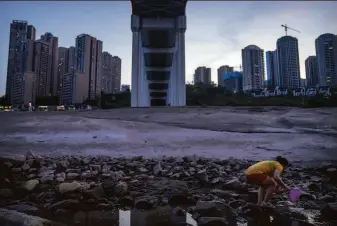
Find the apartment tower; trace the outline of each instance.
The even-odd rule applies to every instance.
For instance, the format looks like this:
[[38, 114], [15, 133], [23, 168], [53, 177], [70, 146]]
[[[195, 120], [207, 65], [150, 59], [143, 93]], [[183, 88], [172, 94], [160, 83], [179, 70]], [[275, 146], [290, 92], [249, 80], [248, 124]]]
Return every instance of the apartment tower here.
[[267, 83], [268, 87], [273, 88], [280, 85], [279, 84], [278, 67], [277, 53], [276, 49], [275, 51], [267, 51], [266, 54], [266, 60], [267, 78]]
[[319, 83], [318, 71], [317, 62], [317, 57], [315, 56], [309, 56], [305, 61], [306, 78], [306, 82], [308, 87], [316, 87]]
[[208, 68], [204, 66], [200, 67], [199, 67], [195, 70], [194, 79], [194, 84], [200, 83], [207, 84], [211, 84], [211, 68]]
[[242, 49], [242, 55], [243, 77], [243, 91], [246, 92], [256, 89], [262, 89], [264, 86], [264, 50], [255, 45], [250, 45]]
[[226, 74], [234, 71], [234, 68], [227, 65], [223, 65], [225, 66], [220, 66], [217, 70], [217, 78], [218, 86], [224, 87], [224, 75]]

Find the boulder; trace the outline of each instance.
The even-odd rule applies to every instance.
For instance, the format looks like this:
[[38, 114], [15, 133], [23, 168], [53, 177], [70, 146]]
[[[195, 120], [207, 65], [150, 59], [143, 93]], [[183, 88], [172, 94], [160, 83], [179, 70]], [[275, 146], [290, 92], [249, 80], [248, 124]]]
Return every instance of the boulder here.
[[34, 190], [39, 183], [39, 180], [35, 179], [31, 179], [33, 180], [30, 180], [24, 183], [22, 187], [25, 189], [25, 190], [30, 191]]
[[337, 202], [333, 203], [329, 203], [324, 206], [321, 210], [321, 212], [322, 216], [329, 220], [337, 220]]
[[69, 192], [72, 192], [80, 189], [81, 188], [81, 184], [76, 181], [74, 181], [70, 183], [61, 183], [58, 187], [58, 191], [62, 194]]

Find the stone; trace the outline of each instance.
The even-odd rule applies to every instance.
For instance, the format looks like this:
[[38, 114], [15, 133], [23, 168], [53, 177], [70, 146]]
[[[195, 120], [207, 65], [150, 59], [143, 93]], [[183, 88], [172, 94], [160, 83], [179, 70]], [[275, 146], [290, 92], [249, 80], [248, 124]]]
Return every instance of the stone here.
[[118, 201], [118, 204], [124, 206], [133, 207], [134, 205], [134, 199], [130, 196], [122, 196], [124, 197], [120, 197]]
[[119, 182], [115, 185], [114, 190], [115, 195], [120, 196], [121, 196], [125, 195], [128, 191], [128, 187], [126, 182]]
[[171, 206], [189, 206], [194, 205], [196, 204], [196, 200], [193, 197], [187, 196], [184, 194], [174, 194], [170, 196], [168, 200], [168, 204]]
[[90, 170], [93, 171], [101, 172], [102, 168], [101, 169], [101, 165], [97, 165], [91, 164], [93, 165], [89, 165]]
[[228, 226], [228, 220], [227, 222], [226, 218], [220, 217], [200, 217], [198, 220], [198, 226]]
[[78, 200], [70, 199], [65, 199], [67, 200], [63, 200], [53, 204], [49, 206], [48, 205], [48, 209], [52, 210], [61, 209], [70, 209], [74, 210], [78, 209], [79, 205], [80, 207], [80, 202]]
[[41, 167], [39, 175], [37, 176], [41, 178], [45, 176], [53, 175], [54, 177], [54, 174], [55, 170], [43, 170]]
[[8, 168], [12, 168], [13, 164], [10, 162], [4, 162], [4, 166], [5, 164]]
[[64, 172], [67, 173], [75, 173], [80, 174], [81, 173], [81, 169], [68, 169]]
[[208, 172], [204, 169], [205, 170], [201, 170], [197, 172], [196, 177], [201, 181], [199, 182], [206, 183], [209, 181], [207, 173]]
[[205, 202], [200, 202], [193, 208], [192, 208], [194, 213], [197, 213], [202, 216], [209, 217], [216, 217], [233, 216], [234, 214], [234, 212], [232, 208], [227, 204], [223, 202], [217, 201], [203, 201]]
[[68, 169], [69, 163], [67, 160], [62, 160], [58, 162], [58, 165], [61, 167], [66, 169], [67, 167]]
[[337, 202], [333, 203], [329, 203], [327, 204], [321, 209], [321, 213], [323, 217], [329, 220], [337, 220]]
[[39, 183], [39, 180], [35, 179], [31, 180], [30, 180], [24, 183], [22, 187], [26, 190], [29, 191], [30, 191], [34, 190]]
[[161, 163], [159, 161], [153, 168], [153, 174], [155, 175], [159, 175], [162, 171]]
[[177, 216], [186, 216], [186, 211], [183, 209], [179, 207], [175, 207], [172, 212]]
[[111, 180], [115, 182], [116, 182], [122, 179], [124, 175], [123, 174], [122, 172], [111, 172], [110, 177]]
[[106, 197], [106, 193], [105, 195], [104, 191], [101, 186], [98, 186], [90, 190], [85, 191], [85, 194], [98, 200], [103, 198]]
[[336, 201], [335, 200], [334, 196], [330, 195], [325, 195], [321, 197], [317, 200], [327, 202], [329, 203], [332, 202]]
[[69, 192], [72, 192], [80, 189], [81, 188], [81, 184], [79, 182], [75, 181], [74, 181], [70, 183], [64, 182], [66, 183], [61, 183], [58, 187], [58, 191], [62, 194]]
[[82, 178], [87, 179], [93, 179], [98, 176], [98, 171], [91, 171], [87, 172], [83, 172], [81, 175]]
[[135, 206], [134, 207], [138, 209], [145, 210], [152, 209], [154, 206], [156, 201], [154, 197], [144, 196], [142, 197], [140, 197], [136, 198], [135, 202]]
[[44, 175], [44, 176], [40, 178], [41, 183], [44, 184], [49, 183], [54, 181], [54, 175]]
[[66, 175], [66, 179], [68, 180], [72, 180], [77, 178], [81, 175], [77, 173], [69, 173]]
[[25, 155], [25, 159], [27, 160], [31, 159], [35, 159], [35, 155], [34, 154], [31, 150], [28, 150]]
[[14, 173], [18, 173], [22, 171], [22, 169], [20, 168], [12, 168], [12, 172]]
[[239, 195], [232, 192], [234, 191], [230, 191], [218, 189], [214, 189], [210, 191], [212, 192], [211, 193], [221, 198], [226, 199], [232, 198], [234, 197], [238, 197]]
[[148, 170], [146, 168], [142, 167], [140, 167], [139, 170], [139, 172], [144, 173], [148, 172]]
[[0, 197], [5, 198], [13, 198], [14, 196], [14, 194], [12, 190], [10, 189], [2, 188], [4, 189], [0, 189]]

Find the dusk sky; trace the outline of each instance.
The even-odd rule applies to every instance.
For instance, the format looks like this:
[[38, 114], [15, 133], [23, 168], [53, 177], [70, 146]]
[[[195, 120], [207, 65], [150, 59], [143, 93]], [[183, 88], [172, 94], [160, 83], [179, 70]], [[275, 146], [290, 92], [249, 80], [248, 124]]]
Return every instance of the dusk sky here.
[[[310, 55], [315, 55], [315, 38], [324, 33], [337, 33], [337, 2], [311, 2], [307, 1], [297, 2], [286, 1], [282, 2], [264, 1], [260, 2], [226, 1], [189, 1], [187, 5], [186, 58], [186, 82], [192, 82], [195, 68], [199, 66], [207, 66], [212, 68], [212, 81], [217, 82], [217, 68], [222, 65], [237, 66], [241, 64], [241, 49], [248, 45], [253, 44], [267, 51], [276, 49], [276, 40], [285, 34], [281, 24], [285, 24], [302, 32], [300, 34], [289, 30], [289, 34], [298, 38], [299, 44], [301, 77], [305, 78], [304, 60]], [[75, 39], [77, 35], [85, 33], [103, 41], [103, 50], [118, 56], [122, 59], [122, 84], [131, 84], [131, 60], [132, 36], [130, 25], [131, 5], [129, 1], [110, 1], [100, 2], [96, 1], [72, 2], [21, 2], [17, 1], [9, 2], [1, 1], [0, 7], [0, 95], [5, 93], [10, 22], [14, 20], [26, 20], [29, 24], [34, 25], [37, 31], [37, 37], [46, 32], [50, 32], [59, 38], [59, 46], [67, 47], [75, 45]]]

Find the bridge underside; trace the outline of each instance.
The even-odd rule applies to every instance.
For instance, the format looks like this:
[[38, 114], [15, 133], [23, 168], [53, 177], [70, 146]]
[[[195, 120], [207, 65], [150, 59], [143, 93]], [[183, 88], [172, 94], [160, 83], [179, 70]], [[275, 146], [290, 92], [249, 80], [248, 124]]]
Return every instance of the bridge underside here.
[[131, 28], [133, 33], [132, 68], [132, 76], [131, 107], [138, 107], [165, 106], [185, 106], [186, 102], [185, 83], [185, 39], [186, 21], [185, 12], [186, 0], [179, 1], [167, 0], [146, 0], [140, 1], [132, 0], [133, 9], [133, 13], [131, 17]]

